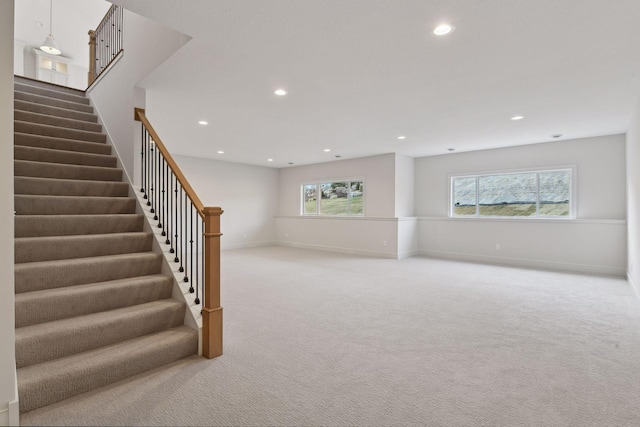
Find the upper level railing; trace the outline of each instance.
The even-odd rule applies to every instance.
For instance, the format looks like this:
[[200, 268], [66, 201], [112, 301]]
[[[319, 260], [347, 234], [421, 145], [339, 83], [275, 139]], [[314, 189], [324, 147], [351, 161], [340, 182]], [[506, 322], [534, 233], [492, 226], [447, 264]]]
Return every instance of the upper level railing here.
[[141, 177], [141, 192], [148, 208], [168, 247], [178, 272], [185, 283], [189, 283], [189, 292], [194, 294], [194, 302], [202, 306], [202, 348], [204, 357], [211, 358], [222, 355], [222, 308], [220, 304], [220, 216], [223, 212], [220, 207], [205, 207], [181, 171], [141, 109], [135, 109], [135, 120], [142, 122]]
[[112, 5], [96, 29], [89, 31], [89, 51], [90, 57], [89, 61], [88, 84], [89, 86], [108, 68], [111, 63], [123, 49], [123, 9], [116, 5]]

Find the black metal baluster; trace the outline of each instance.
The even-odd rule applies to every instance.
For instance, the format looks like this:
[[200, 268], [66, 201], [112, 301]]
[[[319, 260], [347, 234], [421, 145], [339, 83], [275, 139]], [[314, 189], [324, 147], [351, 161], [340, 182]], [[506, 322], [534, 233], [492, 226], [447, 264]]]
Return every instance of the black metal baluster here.
[[[188, 267], [188, 263], [190, 259], [187, 254], [187, 242], [188, 234], [187, 230], [188, 214], [187, 195], [185, 189], [184, 194], [184, 233], [183, 237], [184, 245], [183, 249], [184, 267], [184, 271], [185, 275], [184, 278], [184, 282], [189, 282], [188, 271], [187, 273]], [[182, 262], [181, 265], [182, 268]]]
[[[180, 258], [180, 268], [177, 270], [182, 273], [184, 270], [184, 266], [183, 262], [186, 263], [185, 247], [187, 244], [186, 238], [187, 232], [187, 227], [185, 223], [187, 216], [187, 203], [190, 201], [187, 198], [187, 194], [185, 191], [184, 198], [184, 218], [182, 215], [182, 196], [180, 199], [180, 232], [182, 233], [182, 237], [180, 240], [180, 252], [182, 255]], [[176, 213], [176, 219], [178, 216]]]
[[[175, 231], [175, 253], [174, 262], [179, 262], [178, 255], [178, 247], [179, 249], [178, 240], [178, 183], [177, 176], [173, 175], [172, 184], [175, 180], [175, 185], [173, 188], [174, 194], [172, 199], [173, 203], [172, 205], [173, 209], [174, 226], [173, 230]], [[173, 251], [173, 244], [172, 249]]]
[[184, 189], [180, 183], [180, 194], [178, 195], [178, 199], [176, 199], [175, 212], [175, 222], [176, 230], [175, 228], [176, 238], [176, 255], [173, 259], [173, 262], [180, 262], [179, 254], [178, 253], [178, 249], [180, 246], [180, 242], [177, 237], [181, 237], [182, 230], [178, 230], [178, 201], [180, 202], [180, 206], [182, 206], [182, 194]]
[[[196, 295], [194, 300], [195, 304], [200, 304], [199, 293], [199, 286], [201, 281], [201, 277], [199, 277], [199, 259], [200, 257], [198, 253], [196, 253], [195, 262], [196, 277], [195, 280], [196, 281], [195, 286], [195, 291]], [[196, 210], [195, 218], [196, 222], [196, 251], [201, 250], [200, 245], [200, 232], [199, 234], [200, 226], [199, 228], [200, 222], [200, 217], [198, 211]]]
[[158, 208], [158, 222], [157, 227], [163, 230], [162, 231], [161, 235], [164, 236], [166, 235], [164, 228], [164, 210], [166, 205], [165, 200], [165, 171], [164, 164], [165, 162], [164, 157], [158, 150], [159, 154], [158, 164], [159, 168], [159, 188], [160, 190]]
[[151, 185], [150, 180], [150, 160], [152, 153], [152, 148], [150, 142], [150, 136], [148, 131], [145, 131], [146, 138], [145, 141], [145, 189], [146, 191], [144, 196], [147, 201], [147, 206], [151, 206], [150, 197], [151, 197], [150, 186]]
[[173, 224], [173, 210], [172, 212], [173, 204], [173, 199], [174, 195], [173, 190], [173, 180], [174, 176], [167, 162], [167, 173], [169, 178], [168, 195], [168, 202], [167, 215], [165, 221], [167, 233], [167, 238], [165, 243], [170, 245], [170, 253], [174, 253], [172, 238], [172, 230], [171, 228]]
[[[193, 293], [193, 202], [191, 202], [191, 213], [189, 216], [189, 228], [191, 231], [191, 235], [189, 241], [189, 262], [186, 266], [189, 267], [189, 274], [192, 280], [189, 288], [189, 292]], [[188, 282], [189, 280], [185, 270], [184, 282]]]
[[144, 194], [145, 193], [144, 180], [144, 166], [145, 154], [144, 150], [145, 148], [144, 144], [145, 134], [145, 128], [143, 124], [141, 127], [141, 181], [140, 183], [141, 187], [140, 192]]
[[154, 188], [155, 188], [153, 200], [154, 214], [154, 220], [158, 221], [159, 219], [158, 213], [159, 197], [159, 179], [160, 171], [159, 162], [160, 154], [159, 149], [156, 144], [155, 149], [155, 153], [153, 163], [154, 163], [153, 168], [154, 168], [153, 172]]
[[151, 213], [156, 213], [154, 208], [155, 204], [154, 198], [155, 200], [155, 190], [154, 186], [155, 178], [155, 143], [151, 138], [150, 143], [150, 150], [151, 154], [150, 165], [151, 166], [149, 180], [150, 178], [150, 196], [149, 194], [150, 199], [148, 205], [151, 207], [150, 210]]
[[[173, 262], [180, 262], [179, 272], [184, 272], [184, 269], [182, 259], [185, 253], [184, 248], [185, 232], [183, 234], [184, 226], [182, 215], [183, 210], [182, 209], [182, 199], [183, 199], [182, 195], [183, 189], [180, 185], [179, 196], [179, 205], [180, 203], [179, 212], [179, 222], [180, 226], [179, 231], [180, 236], [178, 236], [178, 227], [176, 224], [176, 257]], [[179, 255], [182, 254], [182, 257]]]

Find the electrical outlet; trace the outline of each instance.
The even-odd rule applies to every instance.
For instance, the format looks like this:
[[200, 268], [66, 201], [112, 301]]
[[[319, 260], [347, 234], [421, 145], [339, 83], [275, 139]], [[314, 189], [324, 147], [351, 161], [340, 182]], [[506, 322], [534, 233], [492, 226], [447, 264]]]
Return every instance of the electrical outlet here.
[[501, 250], [501, 246], [500, 244], [496, 244], [495, 247], [496, 250], [499, 251]]

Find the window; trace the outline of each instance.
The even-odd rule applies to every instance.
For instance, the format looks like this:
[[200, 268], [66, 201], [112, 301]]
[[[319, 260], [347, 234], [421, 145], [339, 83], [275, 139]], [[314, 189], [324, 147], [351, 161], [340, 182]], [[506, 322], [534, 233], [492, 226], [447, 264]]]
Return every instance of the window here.
[[302, 187], [302, 201], [303, 199], [302, 212], [303, 215], [337, 215], [362, 216], [364, 212], [363, 194], [364, 192], [364, 182], [361, 180], [353, 181], [323, 182], [304, 184]]
[[572, 169], [557, 169], [538, 171], [468, 176], [455, 176], [451, 178], [451, 217], [512, 217], [545, 218], [574, 218], [572, 207]]

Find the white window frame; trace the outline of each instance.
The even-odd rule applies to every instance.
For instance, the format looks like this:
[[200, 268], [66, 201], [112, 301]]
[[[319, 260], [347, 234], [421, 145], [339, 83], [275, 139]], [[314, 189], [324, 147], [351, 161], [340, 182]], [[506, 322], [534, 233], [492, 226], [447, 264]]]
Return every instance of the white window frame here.
[[[351, 178], [337, 179], [333, 178], [329, 179], [306, 181], [300, 184], [300, 215], [307, 217], [361, 217], [365, 216], [366, 198], [366, 188], [367, 188], [365, 179], [360, 177]], [[321, 193], [320, 184], [332, 183], [336, 182], [362, 182], [364, 188], [362, 196], [362, 213], [354, 214], [346, 214], [332, 215], [320, 213], [320, 198], [316, 197], [316, 209], [315, 213], [305, 213], [305, 186], [316, 185], [316, 191], [317, 195]]]
[[[448, 201], [449, 217], [457, 219], [497, 219], [520, 220], [575, 220], [577, 217], [577, 165], [560, 165], [546, 167], [514, 169], [475, 173], [449, 174], [449, 188]], [[536, 216], [498, 216], [480, 215], [479, 210], [479, 178], [489, 176], [521, 174], [527, 173], [536, 173], [536, 191], [537, 195], [536, 200]], [[540, 204], [539, 199], [539, 175], [537, 174], [558, 171], [566, 171], [570, 171], [569, 200], [569, 215], [565, 216], [538, 216]], [[455, 215], [454, 187], [454, 180], [461, 178], [476, 178], [476, 215]]]

